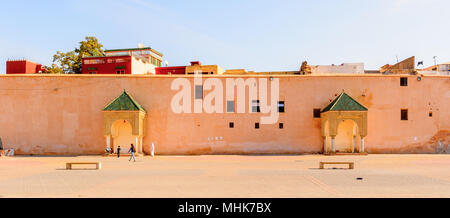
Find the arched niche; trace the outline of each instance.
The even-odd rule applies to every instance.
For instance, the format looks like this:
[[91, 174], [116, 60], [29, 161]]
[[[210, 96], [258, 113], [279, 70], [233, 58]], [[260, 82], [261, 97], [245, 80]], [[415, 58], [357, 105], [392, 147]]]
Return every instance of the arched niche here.
[[336, 153], [336, 136], [338, 136], [340, 124], [344, 122], [352, 121], [353, 124], [340, 130], [349, 132], [345, 134], [353, 133], [352, 152], [355, 152], [356, 138], [360, 138], [360, 145], [359, 152], [365, 152], [364, 138], [368, 135], [368, 109], [363, 106], [344, 92], [337, 97], [334, 101], [323, 110], [321, 114], [321, 133], [324, 139], [324, 153]]
[[145, 135], [146, 112], [140, 104], [135, 101], [125, 90], [120, 96], [115, 99], [102, 110], [103, 116], [103, 134], [106, 139], [106, 147], [112, 149], [116, 148], [111, 146], [115, 144], [114, 140], [118, 137], [112, 131], [115, 123], [124, 121], [130, 125], [131, 125], [131, 133], [135, 140], [134, 144], [138, 153], [143, 153], [142, 142]]

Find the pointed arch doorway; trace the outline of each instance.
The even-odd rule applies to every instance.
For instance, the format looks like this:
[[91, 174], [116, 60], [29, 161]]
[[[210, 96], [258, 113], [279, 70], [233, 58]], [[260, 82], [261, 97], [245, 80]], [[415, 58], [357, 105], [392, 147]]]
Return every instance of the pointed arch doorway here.
[[106, 140], [106, 148], [114, 149], [112, 150], [117, 153], [117, 148], [120, 144], [123, 153], [127, 152], [131, 144], [134, 144], [137, 153], [143, 154], [143, 139], [145, 132], [146, 112], [142, 106], [136, 101], [124, 90], [122, 94], [115, 99], [102, 110], [103, 116], [103, 134]]

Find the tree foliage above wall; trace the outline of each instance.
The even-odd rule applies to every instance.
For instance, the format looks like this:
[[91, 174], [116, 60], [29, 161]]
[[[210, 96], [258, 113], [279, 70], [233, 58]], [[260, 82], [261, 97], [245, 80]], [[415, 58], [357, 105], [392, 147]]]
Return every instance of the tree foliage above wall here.
[[66, 53], [58, 51], [53, 57], [53, 62], [52, 66], [47, 68], [47, 73], [56, 74], [82, 74], [82, 58], [85, 57], [100, 56], [104, 56], [103, 45], [99, 43], [96, 37], [87, 36], [83, 42], [81, 40], [79, 48], [75, 48], [75, 50]]

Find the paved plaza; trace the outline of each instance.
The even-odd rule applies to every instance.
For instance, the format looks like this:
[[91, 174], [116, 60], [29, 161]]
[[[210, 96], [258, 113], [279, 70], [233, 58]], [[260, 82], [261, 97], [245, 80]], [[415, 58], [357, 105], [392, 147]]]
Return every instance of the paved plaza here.
[[[51, 157], [37, 157], [21, 156], [0, 158], [0, 197], [73, 197], [77, 198], [104, 197], [181, 197], [185, 198], [214, 197], [248, 198], [309, 197], [450, 197], [450, 155], [389, 155], [343, 156], [301, 155], [299, 156], [175, 156], [137, 157], [136, 162], [129, 162], [127, 157], [120, 158], [95, 156]], [[102, 170], [65, 170], [65, 162], [98, 161], [102, 162]], [[328, 169], [319, 170], [319, 161], [355, 161], [355, 170], [342, 169], [347, 166], [330, 165]]]

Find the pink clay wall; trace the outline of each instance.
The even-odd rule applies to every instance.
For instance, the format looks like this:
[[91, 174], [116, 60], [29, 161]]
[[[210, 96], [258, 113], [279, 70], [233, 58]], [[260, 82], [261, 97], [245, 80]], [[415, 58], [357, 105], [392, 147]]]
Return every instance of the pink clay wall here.
[[[265, 153], [285, 154], [320, 153], [323, 149], [323, 140], [320, 134], [320, 119], [313, 119], [313, 108], [325, 108], [343, 89], [362, 104], [369, 108], [368, 123], [369, 133], [366, 139], [366, 150], [371, 153], [450, 153], [450, 76], [424, 76], [420, 82], [416, 76], [409, 76], [408, 87], [400, 87], [400, 76], [366, 75], [355, 76], [345, 75], [311, 76], [274, 76], [280, 78], [280, 99], [285, 101], [286, 112], [280, 115], [280, 122], [284, 123], [284, 129], [279, 129], [277, 125], [263, 125], [258, 130], [254, 128], [254, 123], [259, 121], [260, 114], [174, 114], [170, 108], [171, 98], [177, 92], [170, 89], [171, 83], [175, 77], [166, 76], [66, 75], [1, 75], [0, 80], [0, 135], [6, 148], [14, 148], [18, 154], [62, 155], [83, 154], [102, 154], [106, 146], [105, 138], [102, 134], [102, 109], [125, 89], [148, 111], [146, 134], [143, 141], [145, 153], [149, 153], [149, 145], [154, 141], [157, 154], [234, 154]], [[409, 109], [409, 121], [400, 121], [400, 109]], [[235, 76], [216, 76], [225, 82], [226, 78]], [[229, 122], [234, 122], [235, 129], [229, 129]], [[193, 78], [185, 75], [192, 82]], [[429, 112], [434, 114], [429, 118]]]

